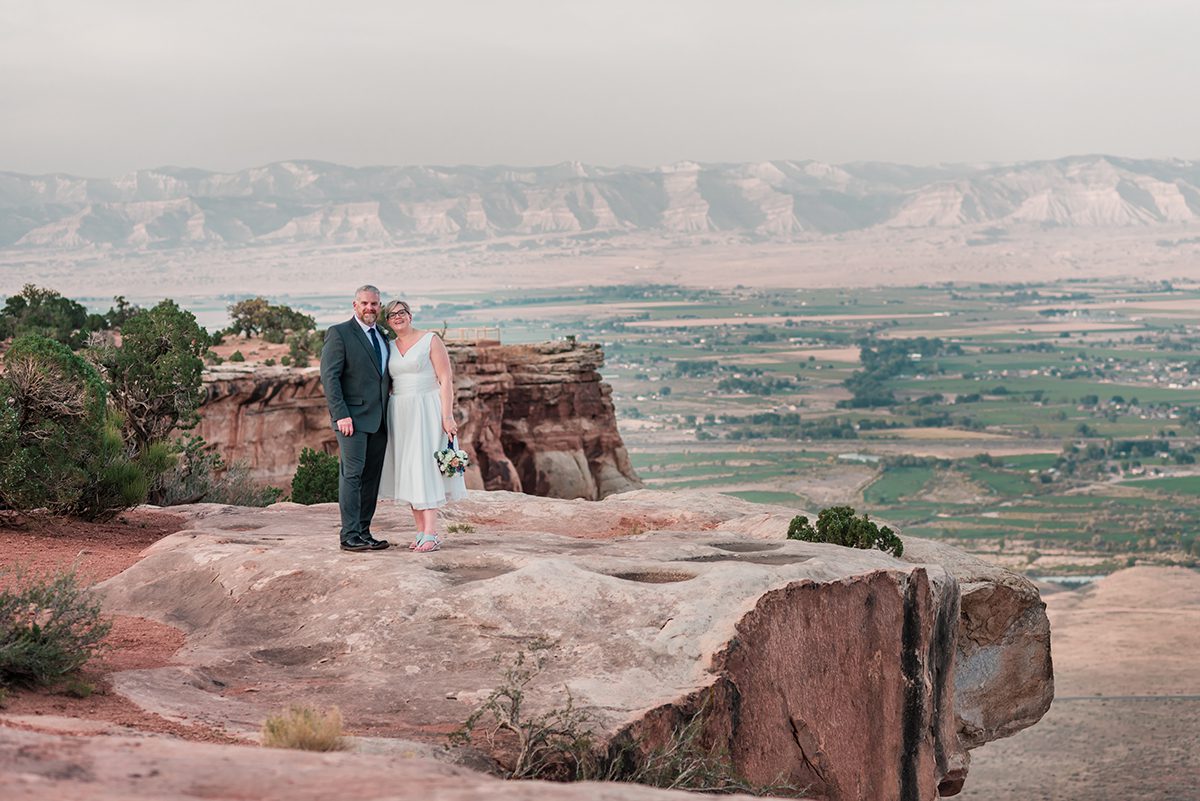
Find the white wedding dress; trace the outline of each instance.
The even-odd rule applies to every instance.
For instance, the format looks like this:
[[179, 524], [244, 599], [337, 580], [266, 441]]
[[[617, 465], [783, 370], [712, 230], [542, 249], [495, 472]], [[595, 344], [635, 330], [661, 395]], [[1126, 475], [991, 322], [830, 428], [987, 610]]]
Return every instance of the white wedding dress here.
[[395, 341], [391, 343], [388, 364], [392, 385], [388, 408], [388, 439], [378, 497], [408, 503], [415, 509], [430, 509], [443, 506], [447, 501], [466, 497], [465, 479], [461, 474], [449, 478], [440, 474], [434, 454], [447, 447], [447, 435], [442, 427], [442, 405], [439, 386], [430, 356], [433, 333], [427, 332], [405, 353], [401, 353]]

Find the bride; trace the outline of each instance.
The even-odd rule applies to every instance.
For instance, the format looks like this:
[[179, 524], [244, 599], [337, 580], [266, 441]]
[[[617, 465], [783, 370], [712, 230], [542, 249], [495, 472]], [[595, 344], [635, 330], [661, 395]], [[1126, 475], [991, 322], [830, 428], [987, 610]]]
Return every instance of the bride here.
[[458, 428], [454, 418], [454, 395], [451, 363], [444, 342], [432, 332], [413, 328], [410, 306], [405, 301], [393, 300], [385, 308], [385, 321], [396, 335], [388, 361], [392, 385], [388, 414], [388, 438], [379, 493], [380, 497], [408, 503], [411, 507], [418, 534], [410, 549], [420, 552], [437, 551], [443, 542], [437, 531], [437, 509], [446, 503], [466, 496], [465, 482], [461, 473], [449, 478], [440, 474], [434, 453], [445, 448], [448, 440], [456, 437]]

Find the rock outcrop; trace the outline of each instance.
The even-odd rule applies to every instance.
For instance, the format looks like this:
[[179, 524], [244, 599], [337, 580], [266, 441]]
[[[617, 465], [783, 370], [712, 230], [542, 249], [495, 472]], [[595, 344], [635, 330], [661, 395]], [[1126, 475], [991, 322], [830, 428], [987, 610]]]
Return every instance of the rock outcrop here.
[[194, 433], [199, 435], [229, 463], [245, 463], [253, 480], [284, 488], [289, 487], [302, 450], [307, 447], [319, 451], [337, 453], [337, 445], [317, 368], [252, 367], [223, 366], [206, 372], [204, 384], [206, 395]]
[[[1054, 672], [1051, 658], [1049, 622], [1045, 606], [1035, 585], [1025, 577], [972, 556], [940, 542], [904, 536], [904, 562], [940, 565], [957, 579], [962, 597], [956, 658], [956, 714], [960, 740], [967, 750], [1012, 734], [1037, 722], [1048, 711], [1054, 696]], [[782, 536], [795, 512], [791, 510], [750, 514], [718, 525], [718, 529], [731, 528], [746, 535], [770, 539]], [[625, 499], [653, 495], [653, 491], [627, 493]]]
[[[455, 370], [456, 397], [460, 413], [460, 440], [475, 462], [466, 478], [469, 488], [502, 489], [552, 497], [596, 499], [641, 486], [618, 432], [610, 387], [599, 379], [604, 355], [599, 345], [556, 342], [508, 346], [483, 343], [448, 343]], [[257, 481], [287, 488], [303, 447], [336, 454], [337, 449], [317, 368], [222, 367], [211, 370], [206, 379], [207, 394], [197, 432], [229, 462], [243, 461]]]
[[[966, 616], [955, 571], [989, 582], [968, 556], [947, 565], [898, 560], [882, 553], [791, 541], [762, 525], [775, 511], [718, 495], [640, 491], [613, 496], [599, 503], [543, 499], [510, 493], [473, 493], [448, 514], [474, 531], [452, 536], [440, 553], [415, 555], [402, 548], [366, 555], [336, 551], [337, 508], [279, 504], [266, 510], [201, 505], [179, 508], [192, 525], [151, 547], [141, 562], [101, 586], [107, 609], [171, 622], [188, 634], [176, 667], [121, 673], [115, 681], [118, 691], [156, 713], [253, 731], [267, 713], [287, 702], [336, 703], [358, 733], [436, 741], [457, 727], [503, 680], [502, 667], [520, 652], [545, 656], [543, 671], [526, 687], [525, 714], [544, 713], [571, 703], [590, 712], [597, 743], [643, 755], [665, 746], [683, 722], [699, 721], [698, 744], [727, 754], [733, 768], [757, 786], [781, 784], [823, 799], [929, 799], [958, 791], [966, 774], [966, 748], [1034, 722], [1028, 713], [1050, 691], [1047, 682], [1003, 688], [1004, 672], [979, 677], [968, 693], [957, 680], [965, 627], [986, 619], [995, 661], [1048, 661], [1048, 644], [1021, 632], [1045, 621], [1007, 601], [989, 610], [987, 596], [978, 594]], [[407, 511], [388, 505], [381, 512], [376, 531], [403, 539], [411, 527]], [[502, 740], [487, 752], [502, 762], [510, 758]], [[978, 722], [967, 740], [960, 736], [963, 718]]]
[[960, 739], [967, 749], [1013, 734], [1037, 722], [1049, 710], [1054, 694], [1053, 670], [1050, 647], [1050, 627], [1045, 605], [1035, 585], [1025, 577], [970, 556], [945, 544], [906, 537], [904, 559], [917, 564], [938, 564], [953, 574], [958, 579], [961, 595], [961, 614], [956, 661], [956, 704]]

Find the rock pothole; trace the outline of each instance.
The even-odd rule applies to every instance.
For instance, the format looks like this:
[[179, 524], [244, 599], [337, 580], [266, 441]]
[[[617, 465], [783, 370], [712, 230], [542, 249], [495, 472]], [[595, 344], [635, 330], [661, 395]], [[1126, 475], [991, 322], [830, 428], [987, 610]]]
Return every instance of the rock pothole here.
[[427, 566], [427, 569], [444, 575], [452, 586], [495, 578], [511, 572], [516, 568], [510, 565], [498, 563], [480, 563], [458, 564], [450, 563]]
[[701, 563], [724, 562], [751, 563], [755, 564], [776, 566], [802, 563], [810, 560], [812, 557], [793, 554], [754, 554], [747, 556], [731, 554], [712, 554], [685, 558], [678, 561]]
[[736, 553], [747, 553], [778, 550], [783, 545], [779, 543], [747, 542], [743, 541], [730, 541], [728, 542], [709, 543], [710, 546], [718, 549]]
[[658, 584], [683, 582], [696, 578], [696, 574], [682, 571], [667, 571], [654, 569], [652, 570], [640, 570], [626, 571], [605, 574], [612, 577], [627, 581]]

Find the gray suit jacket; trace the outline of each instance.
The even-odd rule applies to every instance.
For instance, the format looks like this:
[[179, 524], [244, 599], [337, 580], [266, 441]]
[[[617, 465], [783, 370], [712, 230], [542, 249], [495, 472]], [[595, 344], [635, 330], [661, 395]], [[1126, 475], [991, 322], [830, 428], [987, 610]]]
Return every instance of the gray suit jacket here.
[[[356, 431], [374, 433], [380, 429], [386, 412], [391, 379], [386, 370], [381, 371], [376, 353], [357, 320], [353, 319], [334, 325], [327, 330], [321, 356], [321, 378], [332, 421], [348, 417], [352, 419]], [[388, 339], [382, 328], [376, 325], [376, 330], [385, 353], [390, 358]]]

